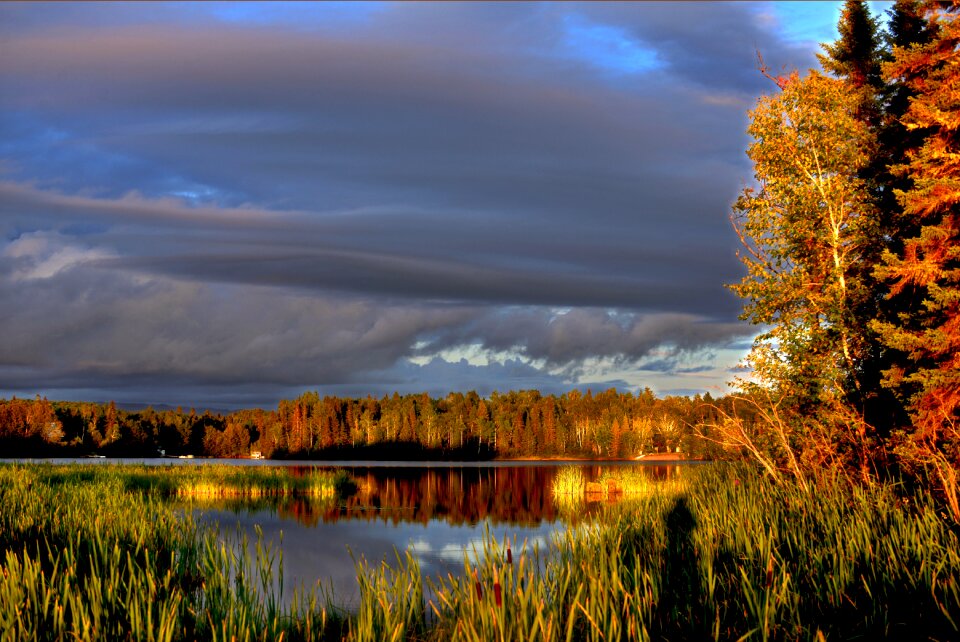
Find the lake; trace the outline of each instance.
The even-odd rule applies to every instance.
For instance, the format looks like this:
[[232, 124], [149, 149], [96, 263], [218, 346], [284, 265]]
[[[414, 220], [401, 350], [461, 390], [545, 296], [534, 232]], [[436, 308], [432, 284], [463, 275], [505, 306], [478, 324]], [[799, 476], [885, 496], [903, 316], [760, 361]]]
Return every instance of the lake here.
[[245, 466], [282, 466], [296, 477], [318, 469], [345, 469], [358, 481], [358, 493], [339, 501], [299, 497], [277, 497], [254, 499], [216, 499], [195, 501], [182, 505], [204, 524], [219, 524], [222, 535], [232, 539], [240, 531], [256, 542], [256, 529], [262, 531], [265, 542], [282, 551], [284, 566], [284, 594], [288, 599], [296, 586], [312, 587], [319, 582], [332, 589], [336, 603], [350, 608], [359, 600], [354, 559], [364, 558], [371, 563], [396, 563], [396, 551], [410, 550], [417, 559], [425, 576], [462, 573], [465, 556], [480, 548], [487, 531], [500, 542], [509, 538], [517, 555], [535, 548], [545, 553], [555, 532], [584, 522], [603, 509], [605, 500], [579, 502], [575, 507], [557, 505], [550, 491], [553, 479], [562, 466], [578, 466], [588, 480], [596, 479], [605, 468], [628, 466], [640, 468], [653, 479], [666, 479], [679, 475], [688, 464], [661, 465], [638, 462], [585, 463], [581, 462], [338, 462], [250, 460], [106, 459], [57, 459], [54, 463], [178, 465], [196, 466], [214, 462]]

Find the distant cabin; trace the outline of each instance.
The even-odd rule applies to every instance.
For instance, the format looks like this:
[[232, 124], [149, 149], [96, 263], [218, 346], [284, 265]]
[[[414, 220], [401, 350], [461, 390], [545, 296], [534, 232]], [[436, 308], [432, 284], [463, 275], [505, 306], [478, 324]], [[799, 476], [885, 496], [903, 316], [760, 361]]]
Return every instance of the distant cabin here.
[[261, 451], [257, 450], [258, 451], [252, 451], [250, 455], [251, 459], [264, 459], [264, 457]]

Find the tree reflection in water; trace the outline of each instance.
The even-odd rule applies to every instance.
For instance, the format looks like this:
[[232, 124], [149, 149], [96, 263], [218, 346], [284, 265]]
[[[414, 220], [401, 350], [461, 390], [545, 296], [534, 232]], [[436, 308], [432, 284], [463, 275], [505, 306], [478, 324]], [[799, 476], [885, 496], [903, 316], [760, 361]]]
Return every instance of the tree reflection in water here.
[[[267, 542], [283, 549], [285, 596], [302, 583], [330, 585], [341, 604], [354, 607], [358, 598], [354, 558], [394, 564], [397, 550], [411, 550], [425, 575], [458, 574], [474, 548], [481, 549], [487, 532], [497, 540], [515, 539], [514, 553], [524, 555], [524, 542], [543, 551], [549, 544], [552, 533], [590, 517], [618, 499], [581, 497], [573, 510], [555, 503], [550, 487], [561, 465], [469, 465], [444, 467], [434, 466], [341, 466], [358, 481], [359, 491], [345, 500], [286, 497], [239, 499], [193, 500], [187, 504], [203, 523], [217, 522], [227, 536], [236, 525], [251, 538], [259, 528]], [[679, 467], [646, 465], [635, 465], [653, 480], [675, 478]], [[619, 464], [581, 465], [585, 480], [592, 481]], [[290, 475], [304, 475], [318, 466], [289, 466]]]
[[[559, 466], [519, 466], [411, 467], [366, 466], [345, 468], [358, 483], [358, 492], [340, 501], [295, 496], [262, 498], [257, 500], [220, 500], [208, 503], [205, 507], [232, 511], [271, 510], [281, 518], [293, 520], [305, 526], [349, 520], [380, 522], [385, 524], [418, 523], [425, 525], [434, 520], [454, 526], [473, 526], [485, 521], [495, 525], [535, 526], [544, 522], [572, 521], [592, 515], [602, 502], [587, 501], [575, 516], [556, 505], [550, 490]], [[643, 465], [640, 469], [653, 480], [666, 480], [677, 474], [677, 466]], [[597, 479], [611, 464], [599, 465], [583, 465], [581, 469], [587, 480]], [[288, 467], [291, 475], [299, 476], [317, 468], [312, 466]]]

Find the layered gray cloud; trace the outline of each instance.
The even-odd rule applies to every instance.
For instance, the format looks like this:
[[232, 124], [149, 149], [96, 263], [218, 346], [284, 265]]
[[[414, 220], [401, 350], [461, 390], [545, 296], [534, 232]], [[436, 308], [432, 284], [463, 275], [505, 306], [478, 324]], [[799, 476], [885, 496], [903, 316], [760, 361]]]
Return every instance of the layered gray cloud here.
[[[138, 196], [110, 199], [63, 195], [11, 183], [0, 183], [0, 212], [14, 226], [84, 231], [112, 255], [92, 259], [99, 267], [116, 271], [135, 270], [204, 281], [299, 288], [304, 290], [356, 292], [387, 297], [444, 301], [566, 306], [603, 306], [641, 310], [667, 310], [714, 316], [730, 313], [730, 297], [717, 296], [717, 282], [694, 278], [719, 267], [709, 259], [715, 244], [683, 240], [661, 246], [654, 229], [639, 248], [636, 236], [625, 237], [619, 229], [593, 229], [593, 223], [553, 230], [541, 230], [542, 224], [516, 219], [507, 231], [498, 228], [496, 214], [481, 220], [448, 221], [441, 212], [375, 209], [328, 213], [202, 206], [194, 208], [175, 200], [157, 201]], [[723, 267], [730, 260], [721, 254], [715, 258]], [[554, 236], [554, 241], [535, 238], [542, 233]]]
[[[474, 387], [480, 371], [502, 380], [506, 363], [520, 363], [529, 383], [542, 387], [624, 381], [623, 369], [685, 354], [671, 371], [678, 376], [725, 369], [713, 356], [751, 332], [735, 320], [739, 304], [722, 285], [740, 278], [726, 212], [750, 169], [743, 155], [745, 112], [765, 82], [753, 68], [756, 48], [774, 65], [810, 65], [813, 51], [784, 42], [751, 4], [413, 4], [240, 6], [216, 5], [19, 5], [0, 7], [0, 299], [5, 334], [0, 346], [0, 391], [70, 391], [107, 398], [118, 391], [175, 404], [188, 388], [230, 403], [268, 399], [312, 386], [355, 394], [444, 380], [450, 388]], [[456, 351], [481, 350], [495, 361], [459, 364]]]

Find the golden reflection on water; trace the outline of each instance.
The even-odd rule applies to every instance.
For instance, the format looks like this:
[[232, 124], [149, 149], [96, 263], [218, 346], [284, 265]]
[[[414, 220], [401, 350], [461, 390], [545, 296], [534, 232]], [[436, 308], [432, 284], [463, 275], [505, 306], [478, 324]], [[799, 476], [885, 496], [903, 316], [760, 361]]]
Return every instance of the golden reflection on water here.
[[[232, 510], [272, 510], [281, 518], [294, 520], [305, 526], [349, 520], [357, 520], [396, 525], [403, 523], [427, 523], [436, 519], [454, 526], [475, 525], [485, 520], [491, 523], [530, 526], [556, 521], [575, 522], [592, 515], [603, 506], [621, 501], [622, 496], [585, 496], [573, 505], [552, 495], [551, 488], [555, 477], [562, 468], [555, 466], [520, 466], [464, 467], [379, 467], [345, 468], [358, 483], [357, 493], [341, 500], [295, 496], [248, 499], [195, 501], [193, 507]], [[624, 467], [655, 482], [676, 480], [681, 474], [679, 465], [644, 465]], [[599, 480], [616, 465], [577, 465], [587, 481]], [[315, 467], [288, 467], [291, 475], [302, 476]]]

